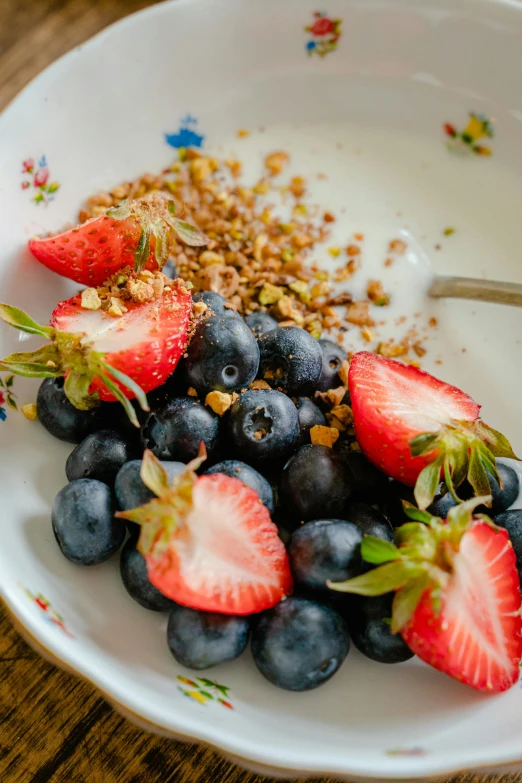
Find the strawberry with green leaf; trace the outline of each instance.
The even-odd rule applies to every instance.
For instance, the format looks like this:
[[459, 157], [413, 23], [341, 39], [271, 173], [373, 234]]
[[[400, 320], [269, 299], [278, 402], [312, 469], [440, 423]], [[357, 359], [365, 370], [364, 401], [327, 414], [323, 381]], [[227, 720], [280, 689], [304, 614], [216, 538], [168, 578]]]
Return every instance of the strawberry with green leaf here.
[[488, 497], [479, 497], [454, 507], [444, 521], [405, 503], [405, 510], [412, 521], [396, 529], [395, 545], [369, 535], [363, 539], [360, 550], [364, 560], [380, 567], [345, 582], [328, 585], [334, 590], [368, 596], [376, 596], [395, 591], [391, 624], [392, 632], [401, 634], [409, 647], [421, 659], [441, 671], [478, 690], [500, 692], [512, 687], [519, 680], [519, 666], [522, 655], [522, 626], [520, 585], [515, 555], [506, 530], [497, 527], [484, 515], [473, 516], [474, 508], [487, 501]]
[[102, 310], [83, 309], [80, 294], [58, 304], [52, 315], [49, 327], [39, 325], [20, 309], [0, 303], [0, 319], [23, 332], [46, 338], [50, 342], [35, 351], [14, 353], [0, 360], [0, 370], [27, 377], [38, 378], [65, 377], [64, 391], [71, 403], [80, 410], [87, 410], [105, 402], [121, 401], [132, 422], [138, 427], [136, 414], [129, 400], [136, 398], [143, 410], [149, 410], [145, 393], [163, 384], [174, 369], [186, 346], [192, 304], [191, 295], [180, 281], [175, 281], [157, 298], [142, 304], [126, 301], [126, 312], [117, 318]]
[[126, 201], [102, 215], [91, 219], [76, 227], [54, 236], [30, 239], [28, 248], [40, 262], [53, 271], [86, 286], [99, 286], [113, 274], [125, 266], [131, 266], [137, 272], [147, 269], [161, 269], [168, 259], [172, 245], [178, 238], [190, 246], [202, 246], [208, 244], [208, 239], [199, 229], [176, 216], [174, 200], [166, 194], [159, 192], [138, 199]]
[[349, 384], [356, 437], [364, 455], [387, 475], [408, 486], [415, 486], [415, 497], [419, 508], [426, 509], [432, 501], [442, 477], [449, 492], [458, 501], [457, 488], [467, 479], [477, 495], [490, 495], [489, 475], [500, 482], [494, 458], [501, 457], [517, 458], [508, 441], [501, 433], [488, 426], [479, 418], [480, 406], [467, 394], [418, 368], [368, 352], [358, 352], [351, 360], [349, 374]]
[[249, 615], [273, 607], [292, 591], [292, 580], [287, 552], [267, 509], [255, 491], [238, 479], [220, 474], [198, 476], [195, 472], [206, 457], [203, 444], [200, 456], [187, 465], [185, 471], [174, 477], [171, 484], [163, 466], [149, 450], [145, 451], [141, 471], [141, 480], [157, 497], [139, 508], [118, 512], [116, 516], [133, 521], [141, 526], [138, 548], [145, 558], [150, 581], [165, 595], [177, 603], [194, 609], [233, 615]]

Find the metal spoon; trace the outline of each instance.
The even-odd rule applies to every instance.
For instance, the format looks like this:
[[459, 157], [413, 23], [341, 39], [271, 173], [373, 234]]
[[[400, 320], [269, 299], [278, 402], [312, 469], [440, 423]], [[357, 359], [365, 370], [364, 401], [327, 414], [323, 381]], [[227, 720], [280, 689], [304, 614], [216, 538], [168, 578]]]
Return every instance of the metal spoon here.
[[434, 298], [454, 298], [467, 299], [497, 303], [515, 306], [522, 306], [522, 284], [467, 278], [447, 276], [435, 276], [427, 294]]

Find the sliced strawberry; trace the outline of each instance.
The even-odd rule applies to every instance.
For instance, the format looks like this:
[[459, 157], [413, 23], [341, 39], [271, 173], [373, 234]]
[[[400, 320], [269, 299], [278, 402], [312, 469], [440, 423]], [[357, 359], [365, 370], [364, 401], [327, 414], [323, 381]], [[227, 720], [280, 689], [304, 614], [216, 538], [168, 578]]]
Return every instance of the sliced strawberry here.
[[108, 402], [119, 400], [125, 407], [132, 421], [138, 426], [136, 415], [128, 400], [136, 397], [144, 410], [148, 410], [145, 394], [163, 384], [174, 369], [186, 345], [191, 312], [191, 295], [180, 280], [170, 282], [160, 296], [141, 304], [125, 301], [126, 312], [116, 317], [101, 309], [84, 309], [81, 294], [60, 303], [53, 313], [49, 327], [40, 326], [19, 309], [0, 304], [0, 318], [17, 329], [47, 338], [51, 342], [36, 351], [12, 354], [0, 362], [0, 369], [28, 377], [65, 377], [65, 394], [78, 409], [86, 410], [99, 404], [100, 400]]
[[495, 474], [495, 456], [515, 457], [506, 439], [479, 420], [480, 406], [467, 394], [415, 367], [368, 352], [359, 352], [352, 358], [349, 373], [349, 383], [356, 438], [363, 452], [372, 462], [389, 476], [406, 485], [414, 486], [422, 473], [422, 484], [416, 496], [420, 506], [424, 508], [432, 501], [442, 472], [451, 489], [458, 487], [467, 476], [478, 494], [488, 494], [489, 486], [486, 471]]
[[412, 651], [430, 665], [479, 690], [503, 691], [517, 683], [520, 675], [520, 660], [522, 656], [522, 620], [520, 610], [521, 603], [516, 558], [506, 530], [494, 530], [487, 524], [478, 522], [461, 538], [460, 549], [453, 559], [453, 571], [442, 596], [440, 612], [435, 614], [429, 590], [425, 592], [411, 619], [401, 634]]
[[392, 631], [401, 633], [408, 646], [425, 662], [456, 679], [479, 690], [494, 692], [506, 690], [518, 682], [520, 660], [522, 656], [522, 626], [520, 585], [515, 555], [506, 530], [495, 527], [492, 523], [472, 518], [472, 510], [488, 498], [480, 497], [451, 509], [446, 523], [410, 506], [408, 513], [418, 523], [409, 523], [396, 530], [395, 546], [370, 536], [363, 539], [361, 550], [364, 559], [375, 564], [385, 564], [361, 576], [331, 587], [337, 590], [365, 595], [379, 595], [396, 589], [393, 605]]
[[199, 230], [173, 215], [174, 202], [163, 194], [153, 194], [121, 205], [72, 229], [55, 236], [30, 239], [28, 248], [40, 262], [53, 271], [86, 286], [99, 286], [113, 274], [125, 266], [134, 266], [136, 271], [159, 268], [166, 262], [175, 234], [189, 245], [200, 246], [209, 241]]
[[171, 488], [162, 466], [150, 452], [145, 452], [142, 468], [142, 479], [160, 498], [135, 510], [118, 512], [120, 516], [143, 525], [138, 548], [145, 555], [150, 581], [165, 595], [178, 603], [201, 610], [237, 615], [248, 615], [274, 606], [292, 590], [292, 580], [287, 553], [267, 510], [256, 492], [237, 479], [220, 474], [197, 476], [193, 471], [203, 460], [194, 461], [181, 476], [176, 477]]
[[[127, 312], [117, 319], [102, 310], [86, 310], [81, 307], [81, 294], [59, 304], [52, 314], [50, 325], [62, 332], [83, 334], [82, 344], [103, 355], [106, 363], [133, 379], [146, 393], [164, 383], [179, 361], [186, 344], [191, 311], [191, 294], [181, 285], [173, 285], [172, 290], [164, 293], [162, 297], [143, 304], [126, 302]], [[114, 396], [99, 377], [94, 377], [89, 389], [90, 393], [98, 392], [102, 401], [114, 401]], [[133, 392], [120, 385], [125, 395], [131, 399], [135, 396]]]

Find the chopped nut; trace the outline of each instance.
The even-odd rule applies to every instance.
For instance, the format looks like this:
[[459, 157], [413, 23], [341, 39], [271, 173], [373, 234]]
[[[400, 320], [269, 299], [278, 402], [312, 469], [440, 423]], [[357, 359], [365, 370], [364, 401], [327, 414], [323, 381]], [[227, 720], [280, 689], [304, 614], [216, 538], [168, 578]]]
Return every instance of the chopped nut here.
[[331, 256], [336, 257], [340, 256], [341, 251], [340, 247], [335, 246], [331, 246], [333, 247], [328, 248], [328, 252]]
[[110, 305], [107, 311], [108, 314], [114, 317], [119, 317], [123, 316], [124, 312], [127, 312], [127, 308], [126, 308], [121, 300], [115, 297], [110, 297]]
[[368, 301], [357, 301], [348, 305], [347, 310], [346, 320], [358, 326], [373, 326], [374, 322], [369, 315], [369, 307], [370, 305]]
[[230, 408], [233, 402], [233, 398], [231, 394], [225, 393], [218, 391], [213, 391], [208, 393], [205, 399], [205, 404], [209, 406], [217, 414], [221, 416]]
[[438, 321], [435, 317], [431, 317], [428, 322], [429, 326], [433, 328], [437, 327], [438, 325]]
[[189, 387], [187, 391], [187, 395], [192, 397], [196, 397], [199, 395], [194, 387]]
[[413, 349], [416, 354], [419, 358], [422, 358], [426, 353], [426, 349], [419, 343], [421, 342], [417, 342], [413, 344]]
[[325, 212], [323, 216], [323, 218], [324, 222], [329, 223], [334, 222], [335, 220], [335, 218], [332, 213], [328, 212]]
[[261, 428], [261, 429], [253, 433], [253, 437], [259, 440], [264, 439], [262, 438], [266, 436], [266, 430], [265, 430]]
[[199, 302], [193, 302], [193, 309], [198, 315], [202, 315], [203, 313], [207, 311], [208, 307], [205, 302], [201, 301], [197, 301]]
[[289, 156], [286, 152], [278, 151], [270, 154], [265, 158], [265, 166], [269, 171], [271, 176], [279, 175], [289, 162]]
[[389, 304], [390, 300], [389, 296], [384, 292], [383, 286], [381, 281], [377, 280], [370, 280], [367, 287], [367, 295], [370, 300], [377, 306], [386, 306]]
[[291, 179], [288, 189], [292, 194], [296, 198], [302, 198], [306, 191], [305, 183], [305, 179], [301, 177], [297, 176]]
[[340, 369], [339, 367], [338, 374], [340, 379], [344, 386], [344, 387], [348, 387], [349, 360], [344, 360], [341, 364]]
[[213, 291], [220, 294], [226, 299], [230, 299], [237, 291], [239, 284], [239, 274], [235, 268], [231, 266], [224, 266], [214, 264], [209, 267], [199, 272], [198, 277], [199, 283], [202, 290], [206, 290]]
[[407, 248], [407, 244], [401, 239], [396, 239], [389, 242], [389, 251], [394, 252], [400, 254], [404, 254]]
[[218, 253], [209, 250], [205, 250], [200, 254], [199, 258], [199, 262], [204, 266], [210, 266], [214, 264], [225, 264], [225, 260], [224, 256]]
[[315, 425], [310, 430], [311, 443], [314, 445], [323, 445], [332, 448], [339, 436], [339, 431], [333, 428], [321, 425]]
[[446, 227], [443, 232], [444, 236], [450, 236], [455, 233], [455, 228], [451, 227]]
[[336, 406], [331, 409], [330, 414], [335, 417], [343, 424], [347, 426], [353, 423], [353, 415], [351, 407], [346, 404], [341, 404]]
[[144, 282], [141, 280], [135, 280], [129, 279], [126, 284], [126, 288], [134, 302], [141, 303], [152, 300], [154, 297], [154, 288], [148, 283]]
[[388, 358], [395, 358], [403, 356], [408, 352], [408, 346], [402, 343], [397, 344], [390, 342], [383, 342], [378, 345], [376, 352], [381, 355]]
[[369, 343], [372, 342], [373, 338], [372, 332], [370, 330], [367, 326], [365, 326], [361, 328], [360, 332], [361, 336], [365, 341]]
[[237, 136], [240, 138], [245, 138], [249, 136], [250, 135], [250, 131], [245, 129], [241, 129], [237, 131]]
[[360, 233], [355, 233], [353, 236], [356, 241], [363, 241], [364, 239], [364, 234]]
[[359, 246], [358, 246], [354, 244], [351, 244], [347, 246], [346, 251], [348, 256], [353, 257], [359, 255], [361, 251]]
[[346, 394], [346, 389], [344, 386], [340, 386], [334, 389], [330, 389], [325, 392], [316, 391], [315, 397], [319, 398], [325, 403], [329, 405], [333, 408], [340, 405]]
[[252, 382], [249, 388], [252, 390], [271, 390], [271, 386], [265, 381], [260, 379], [261, 380], [256, 380]]
[[154, 294], [154, 298], [160, 298], [164, 292], [165, 286], [165, 279], [163, 275], [157, 275], [152, 279], [151, 284]]
[[263, 305], [268, 305], [276, 303], [280, 299], [284, 296], [284, 289], [276, 286], [270, 283], [265, 283], [259, 295], [259, 302]]
[[393, 263], [393, 259], [389, 257], [385, 259], [384, 266], [386, 267], [390, 267]]
[[230, 170], [232, 176], [236, 178], [240, 176], [242, 171], [242, 165], [240, 161], [231, 159], [224, 161]]
[[24, 416], [29, 420], [35, 420], [37, 417], [37, 407], [35, 403], [30, 403], [21, 406], [21, 410]]
[[82, 292], [81, 297], [81, 307], [84, 309], [93, 310], [97, 310], [101, 308], [102, 302], [95, 288], [87, 288]]

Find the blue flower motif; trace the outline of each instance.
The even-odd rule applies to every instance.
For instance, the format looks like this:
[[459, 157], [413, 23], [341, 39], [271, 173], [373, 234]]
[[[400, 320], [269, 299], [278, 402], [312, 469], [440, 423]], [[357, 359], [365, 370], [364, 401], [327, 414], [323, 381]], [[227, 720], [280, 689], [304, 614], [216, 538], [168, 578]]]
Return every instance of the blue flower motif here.
[[47, 162], [46, 155], [42, 155], [42, 156], [38, 162], [38, 166], [42, 168], [47, 167]]
[[171, 146], [175, 148], [201, 147], [205, 137], [188, 128], [181, 127], [177, 133], [171, 134], [165, 134], [165, 141]]
[[306, 47], [307, 51], [313, 51], [316, 47], [317, 45], [315, 41], [309, 41], [308, 43], [307, 41]]
[[0, 421], [4, 421], [8, 418], [7, 417], [5, 409], [6, 408], [0, 407]]

